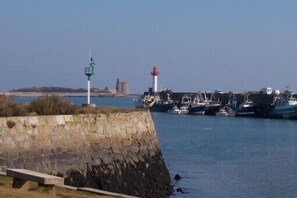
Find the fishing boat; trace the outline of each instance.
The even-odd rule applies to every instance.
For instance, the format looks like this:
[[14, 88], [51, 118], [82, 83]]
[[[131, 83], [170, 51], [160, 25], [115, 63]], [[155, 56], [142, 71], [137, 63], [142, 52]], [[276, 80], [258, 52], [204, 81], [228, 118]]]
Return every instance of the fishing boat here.
[[222, 108], [217, 112], [216, 111], [216, 116], [222, 116], [231, 117], [235, 116], [235, 111], [234, 113], [233, 109], [228, 106], [225, 106]]
[[134, 102], [135, 108], [149, 108], [153, 106], [155, 102], [156, 101], [154, 96], [150, 95], [144, 95], [139, 98], [135, 99], [134, 98]]
[[153, 105], [150, 108], [149, 107], [150, 111], [155, 112], [168, 112], [169, 109], [172, 109], [173, 105], [174, 107], [174, 103], [173, 101], [168, 94], [167, 96], [166, 94], [166, 97], [160, 97], [160, 95], [156, 95], [155, 97], [155, 101]]
[[181, 112], [181, 110], [175, 105], [173, 105], [171, 109], [168, 110], [168, 113], [173, 114], [180, 114]]
[[220, 109], [221, 104], [220, 103], [219, 101], [215, 101], [214, 98], [214, 96], [212, 92], [209, 99], [208, 97], [207, 99], [207, 96], [205, 92], [204, 94], [204, 98], [205, 98], [203, 102], [205, 103], [205, 115], [211, 115], [215, 116], [216, 114]]
[[180, 101], [181, 106], [189, 106], [190, 105], [192, 101], [192, 97], [190, 95], [186, 94], [182, 96], [181, 103]]
[[241, 103], [235, 113], [235, 116], [240, 116], [251, 117], [255, 116], [257, 107], [256, 107], [254, 102], [253, 101], [249, 99], [249, 94], [245, 94], [243, 102]]
[[163, 91], [163, 92], [151, 94], [144, 95], [139, 98], [134, 100], [134, 104], [136, 108], [146, 108], [154, 112], [166, 112], [173, 107], [174, 103], [172, 99], [170, 97], [170, 93], [166, 91]]
[[203, 102], [204, 98], [202, 97], [201, 93], [198, 93], [197, 95], [193, 97], [193, 99], [189, 105], [188, 108], [188, 114], [195, 115], [204, 115], [205, 113], [205, 103]]
[[281, 96], [277, 96], [274, 100], [273, 104], [274, 108], [272, 112], [272, 116], [276, 117], [285, 118], [297, 118], [297, 100], [291, 93], [286, 95]]

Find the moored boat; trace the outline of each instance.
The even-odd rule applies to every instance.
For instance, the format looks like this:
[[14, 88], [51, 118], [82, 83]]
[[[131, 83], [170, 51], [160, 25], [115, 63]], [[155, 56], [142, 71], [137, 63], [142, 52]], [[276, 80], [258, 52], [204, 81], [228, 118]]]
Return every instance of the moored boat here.
[[287, 94], [289, 95], [280, 96], [276, 97], [273, 103], [274, 108], [271, 115], [274, 117], [287, 118], [291, 119], [293, 118], [297, 118], [297, 99], [291, 94]]
[[194, 115], [204, 115], [205, 113], [205, 104], [203, 103], [199, 103], [201, 104], [191, 104], [189, 107], [189, 114]]
[[181, 112], [181, 110], [175, 105], [173, 105], [171, 109], [168, 110], [168, 113], [173, 114], [180, 114]]
[[245, 94], [243, 102], [241, 103], [235, 113], [235, 116], [240, 116], [251, 117], [255, 116], [257, 107], [255, 105], [253, 101], [248, 98], [249, 94]]
[[217, 112], [216, 111], [216, 116], [222, 116], [231, 117], [235, 116], [235, 111], [234, 113], [233, 109], [228, 106], [225, 106], [222, 108]]
[[161, 99], [162, 100], [157, 100], [149, 109], [151, 110], [149, 111], [158, 112], [168, 112], [169, 108], [170, 110], [174, 104], [175, 103], [171, 102], [165, 101]]
[[201, 94], [199, 93], [194, 97], [193, 98], [193, 99], [189, 105], [188, 108], [188, 113], [192, 115], [204, 115], [205, 113], [205, 103], [202, 101], [204, 100]]
[[155, 96], [151, 95], [146, 95], [142, 96], [140, 98], [134, 99], [134, 102], [135, 108], [149, 108], [153, 106], [156, 100], [155, 101]]
[[174, 104], [173, 100], [171, 100], [170, 95], [169, 93], [166, 93], [166, 97], [161, 97], [158, 92], [154, 94], [149, 94], [141, 96], [139, 99], [135, 100], [134, 101], [135, 107], [138, 108], [146, 108], [150, 110], [150, 111], [159, 112], [166, 112], [170, 109], [171, 109]]
[[180, 114], [185, 115], [189, 113], [188, 106], [184, 105], [180, 107]]
[[206, 95], [206, 92], [205, 94], [205, 98], [203, 102], [205, 103], [205, 115], [210, 115], [215, 116], [216, 114], [220, 109], [221, 104], [220, 103], [219, 101], [215, 101], [214, 98], [213, 94], [212, 93], [209, 99], [208, 99]]

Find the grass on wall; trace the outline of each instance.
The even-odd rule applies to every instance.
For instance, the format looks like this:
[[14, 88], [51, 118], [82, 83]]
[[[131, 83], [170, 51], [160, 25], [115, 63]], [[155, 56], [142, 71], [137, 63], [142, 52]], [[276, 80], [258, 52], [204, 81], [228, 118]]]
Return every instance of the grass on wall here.
[[37, 98], [28, 104], [24, 104], [15, 102], [13, 98], [4, 95], [0, 95], [0, 117], [20, 116], [39, 115], [59, 115], [82, 114], [87, 114], [91, 113], [95, 114], [102, 113], [106, 114], [111, 113], [116, 113], [123, 112], [125, 113], [135, 111], [143, 111], [143, 109], [126, 108], [112, 107], [83, 107], [71, 104], [69, 101], [61, 97], [53, 95], [49, 96], [42, 96]]

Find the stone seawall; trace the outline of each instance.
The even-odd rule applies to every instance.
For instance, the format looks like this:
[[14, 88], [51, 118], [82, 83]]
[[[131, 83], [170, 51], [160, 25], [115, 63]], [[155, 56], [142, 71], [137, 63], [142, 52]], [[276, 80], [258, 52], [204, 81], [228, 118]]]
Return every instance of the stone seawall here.
[[171, 193], [170, 178], [161, 153], [153, 121], [149, 112], [145, 111], [136, 111], [127, 113], [94, 114], [78, 115], [38, 116], [0, 118], [0, 168], [24, 168], [51, 174], [63, 176], [66, 184], [76, 186], [86, 186], [121, 193], [144, 197], [165, 197]]

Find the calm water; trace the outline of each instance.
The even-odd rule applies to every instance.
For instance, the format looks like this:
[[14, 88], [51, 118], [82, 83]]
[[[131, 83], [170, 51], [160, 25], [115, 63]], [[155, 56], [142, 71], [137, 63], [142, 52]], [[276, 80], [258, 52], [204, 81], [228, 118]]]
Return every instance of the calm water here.
[[180, 181], [173, 184], [184, 189], [185, 194], [178, 194], [174, 197], [199, 197], [208, 198], [231, 197], [270, 197], [281, 198], [288, 197], [297, 197], [297, 121], [242, 118], [208, 117], [210, 116], [177, 116], [159, 113], [153, 113], [153, 117], [158, 134], [161, 146], [165, 160], [172, 177], [176, 174], [180, 174], [184, 178]]
[[[175, 174], [180, 174], [183, 178], [178, 182], [173, 182], [175, 188], [180, 187], [186, 192], [184, 194], [178, 193], [172, 196], [178, 198], [182, 197], [221, 198], [265, 198], [297, 198], [297, 121], [283, 120], [240, 118], [211, 117], [207, 116], [181, 116], [171, 115], [164, 113], [152, 113], [153, 118], [166, 164], [170, 172], [172, 179]], [[98, 105], [108, 105], [124, 107], [133, 107], [133, 98], [93, 98], [92, 102]], [[79, 104], [85, 103], [86, 98], [74, 97], [68, 98], [72, 103]], [[24, 102], [24, 99], [18, 97], [17, 101]]]

